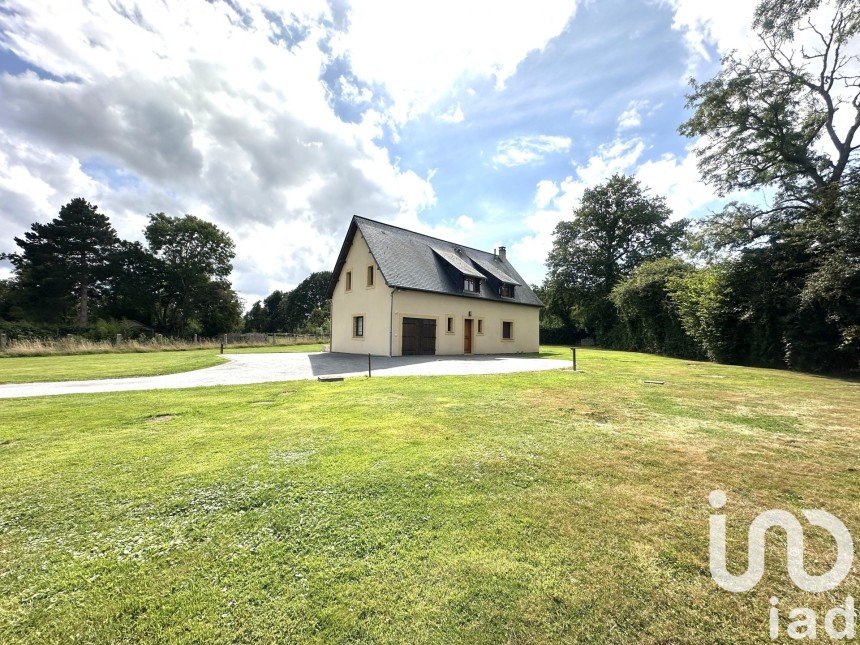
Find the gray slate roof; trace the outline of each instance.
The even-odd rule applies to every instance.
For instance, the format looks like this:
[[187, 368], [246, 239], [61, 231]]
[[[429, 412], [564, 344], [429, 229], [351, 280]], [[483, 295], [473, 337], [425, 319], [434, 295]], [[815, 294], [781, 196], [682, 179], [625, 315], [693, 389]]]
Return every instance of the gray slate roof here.
[[[475, 299], [500, 301], [538, 307], [543, 304], [509, 262], [502, 260], [493, 254], [442, 240], [363, 217], [354, 216], [351, 222], [334, 270], [327, 294], [331, 298], [344, 265], [356, 231], [359, 230], [366, 241], [387, 285], [396, 288], [446, 294]], [[467, 269], [470, 274], [483, 276], [480, 293], [474, 294], [463, 291], [463, 275]], [[514, 298], [503, 298], [498, 294], [502, 281], [515, 284]]]
[[464, 276], [483, 278], [484, 276], [472, 263], [468, 257], [462, 256], [457, 253], [450, 251], [441, 249], [431, 246], [431, 250]]

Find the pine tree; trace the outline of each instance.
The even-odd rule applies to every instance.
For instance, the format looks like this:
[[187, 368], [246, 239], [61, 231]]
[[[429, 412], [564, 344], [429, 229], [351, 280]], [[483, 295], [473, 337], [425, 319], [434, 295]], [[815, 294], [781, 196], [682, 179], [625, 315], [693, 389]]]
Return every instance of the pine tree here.
[[22, 238], [14, 238], [22, 252], [8, 256], [16, 269], [19, 285], [31, 309], [36, 311], [41, 319], [61, 318], [75, 308], [77, 324], [81, 327], [88, 327], [91, 300], [100, 298], [110, 258], [118, 243], [117, 235], [107, 216], [97, 211], [98, 207], [81, 198], [75, 198], [60, 209], [58, 217], [46, 224], [34, 223]]

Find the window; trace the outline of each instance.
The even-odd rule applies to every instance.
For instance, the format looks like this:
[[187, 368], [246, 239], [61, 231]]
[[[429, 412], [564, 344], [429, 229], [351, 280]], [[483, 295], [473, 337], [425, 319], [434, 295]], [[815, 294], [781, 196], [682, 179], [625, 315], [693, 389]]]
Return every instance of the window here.
[[367, 267], [367, 286], [371, 288], [374, 284], [374, 267], [375, 266], [371, 265]]
[[479, 292], [479, 279], [471, 277], [464, 277], [464, 286], [463, 290], [466, 292], [477, 293]]
[[501, 285], [500, 292], [501, 297], [508, 298], [514, 298], [514, 285], [504, 283]]
[[454, 318], [452, 317], [447, 317], [447, 326], [446, 331], [450, 334], [454, 333]]
[[363, 337], [364, 327], [364, 316], [353, 316], [353, 336], [359, 338]]
[[513, 340], [513, 322], [509, 321], [502, 321], [502, 336], [503, 340]]
[[346, 273], [345, 282], [345, 290], [349, 292], [352, 288], [352, 275], [351, 271], [347, 271]]
[[483, 334], [483, 319], [478, 319], [477, 322], [477, 334]]

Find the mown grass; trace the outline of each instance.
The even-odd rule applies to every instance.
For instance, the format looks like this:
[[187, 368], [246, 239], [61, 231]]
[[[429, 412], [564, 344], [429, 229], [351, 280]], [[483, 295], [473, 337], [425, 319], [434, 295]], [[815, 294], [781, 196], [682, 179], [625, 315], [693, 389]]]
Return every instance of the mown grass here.
[[[579, 350], [580, 373], [561, 371], [496, 376], [350, 379], [340, 383], [297, 382], [239, 387], [16, 400], [0, 402], [0, 642], [310, 641], [315, 642], [760, 642], [767, 639], [768, 598], [778, 596], [783, 610], [806, 605], [820, 612], [860, 590], [856, 569], [837, 591], [812, 596], [795, 590], [786, 576], [784, 535], [769, 535], [768, 572], [755, 591], [741, 595], [721, 591], [708, 574], [708, 493], [717, 487], [727, 491], [732, 571], [745, 567], [746, 529], [754, 516], [767, 508], [823, 508], [839, 516], [860, 540], [859, 384], [793, 373], [732, 367], [597, 350]], [[827, 536], [807, 527], [806, 564], [811, 573], [822, 573], [832, 562], [834, 549]]]
[[130, 353], [17, 357], [0, 359], [0, 383], [16, 383], [81, 380], [138, 376], [148, 376], [177, 373], [209, 367], [222, 363], [225, 359], [219, 357], [216, 349], [190, 351], [166, 351], [154, 353]]
[[[18, 357], [0, 359], [0, 383], [15, 383], [84, 380], [170, 374], [195, 370], [221, 364], [225, 359], [219, 357], [217, 348], [179, 351], [172, 350], [149, 353], [128, 353]], [[302, 345], [266, 345], [258, 347], [237, 347], [225, 349], [225, 353], [317, 352], [322, 350], [323, 344], [306, 344]]]

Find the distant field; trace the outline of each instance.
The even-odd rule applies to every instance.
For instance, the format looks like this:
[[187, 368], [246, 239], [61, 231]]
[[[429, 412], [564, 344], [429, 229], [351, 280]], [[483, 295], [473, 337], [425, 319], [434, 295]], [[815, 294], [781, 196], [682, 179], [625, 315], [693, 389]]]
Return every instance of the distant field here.
[[[730, 570], [746, 567], [746, 530], [755, 515], [768, 508], [823, 508], [840, 517], [860, 541], [860, 387], [857, 382], [589, 349], [578, 351], [581, 374], [564, 371], [471, 377], [353, 378], [340, 383], [296, 382], [250, 386], [0, 401], [0, 642], [441, 642], [746, 643], [767, 641], [769, 598], [776, 595], [782, 608], [811, 607], [820, 613], [860, 591], [857, 569], [835, 592], [812, 595], [797, 591], [785, 574], [785, 538], [778, 530], [768, 539], [768, 572], [755, 591], [737, 595], [719, 589], [708, 574], [708, 493], [718, 487], [728, 492]], [[821, 573], [833, 563], [833, 541], [822, 531], [806, 530], [806, 561], [810, 572]]]

